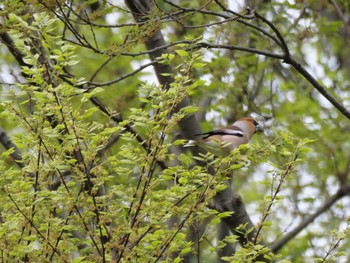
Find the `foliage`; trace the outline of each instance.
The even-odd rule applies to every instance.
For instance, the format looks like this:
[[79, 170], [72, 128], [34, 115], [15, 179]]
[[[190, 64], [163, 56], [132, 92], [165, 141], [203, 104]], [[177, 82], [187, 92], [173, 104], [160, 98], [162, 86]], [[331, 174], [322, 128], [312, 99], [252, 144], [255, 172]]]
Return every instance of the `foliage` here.
[[[49, 262], [187, 262], [194, 260], [201, 262], [306, 262], [346, 262], [349, 249], [348, 195], [350, 191], [349, 176], [349, 81], [348, 44], [350, 37], [345, 4], [334, 1], [284, 2], [248, 3], [252, 8], [245, 9], [228, 1], [137, 1], [126, 1], [126, 5], [103, 1], [20, 1], [10, 0], [0, 4], [1, 73], [0, 138], [1, 146], [0, 175], [0, 244], [2, 261]], [[186, 150], [182, 147], [189, 138], [200, 131], [197, 118], [205, 130], [228, 124], [241, 116], [254, 116], [265, 125], [265, 134], [256, 134], [251, 144], [241, 146], [226, 156], [218, 156], [195, 149]], [[216, 233], [224, 223], [232, 231], [219, 238]], [[232, 194], [229, 199], [219, 200], [227, 192]], [[244, 205], [235, 210], [226, 204]]]

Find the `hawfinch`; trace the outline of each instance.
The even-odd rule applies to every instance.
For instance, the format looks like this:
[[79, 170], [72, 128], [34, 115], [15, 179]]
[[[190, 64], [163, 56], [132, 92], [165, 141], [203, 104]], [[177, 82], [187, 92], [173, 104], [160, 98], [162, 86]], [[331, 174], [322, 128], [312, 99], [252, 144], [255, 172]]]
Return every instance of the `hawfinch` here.
[[248, 143], [256, 131], [262, 131], [262, 127], [258, 123], [256, 120], [250, 117], [245, 117], [240, 119], [239, 119], [230, 126], [215, 130], [204, 133], [193, 135], [196, 136], [202, 136], [201, 140], [191, 140], [183, 147], [195, 146], [199, 146], [211, 152], [216, 149], [217, 150], [219, 143], [224, 150], [231, 151], [238, 147], [239, 145]]

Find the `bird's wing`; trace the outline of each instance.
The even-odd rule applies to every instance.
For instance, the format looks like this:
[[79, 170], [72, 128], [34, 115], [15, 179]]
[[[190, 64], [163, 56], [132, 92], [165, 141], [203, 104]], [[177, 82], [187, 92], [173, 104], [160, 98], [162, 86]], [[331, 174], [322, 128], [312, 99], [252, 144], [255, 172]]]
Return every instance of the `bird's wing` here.
[[228, 128], [224, 128], [207, 132], [206, 133], [196, 134], [194, 135], [197, 136], [205, 136], [201, 139], [206, 139], [212, 136], [220, 135], [218, 136], [230, 135], [238, 137], [243, 137], [244, 135], [242, 130], [237, 127], [232, 126]]

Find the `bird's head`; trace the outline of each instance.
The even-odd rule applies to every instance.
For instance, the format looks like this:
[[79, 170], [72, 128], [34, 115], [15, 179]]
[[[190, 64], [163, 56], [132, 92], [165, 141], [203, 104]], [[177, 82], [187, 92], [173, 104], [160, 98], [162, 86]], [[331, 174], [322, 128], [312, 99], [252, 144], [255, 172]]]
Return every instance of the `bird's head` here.
[[255, 132], [263, 132], [263, 128], [254, 118], [250, 117], [245, 117], [237, 120], [233, 125], [237, 126], [238, 127], [251, 136], [248, 137], [252, 137]]

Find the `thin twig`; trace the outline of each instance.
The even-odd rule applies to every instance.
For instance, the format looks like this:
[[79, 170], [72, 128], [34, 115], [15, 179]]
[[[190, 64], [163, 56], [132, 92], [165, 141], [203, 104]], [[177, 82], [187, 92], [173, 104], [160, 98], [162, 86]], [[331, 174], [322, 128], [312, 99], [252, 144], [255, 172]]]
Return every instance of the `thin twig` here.
[[276, 189], [268, 205], [268, 206], [264, 212], [264, 213], [258, 225], [257, 231], [253, 242], [255, 244], [257, 244], [258, 238], [260, 233], [267, 218], [271, 211], [271, 209], [276, 199], [282, 188], [282, 186], [286, 180], [286, 179], [293, 169], [293, 163], [296, 159], [297, 157], [297, 153], [296, 153], [293, 158], [292, 160], [287, 166], [284, 172], [281, 176], [280, 180]]
[[[32, 219], [31, 221], [26, 214], [18, 205], [15, 200], [9, 192], [7, 192], [5, 188], [2, 188], [2, 190], [9, 198], [16, 208], [18, 212], [22, 215], [35, 231], [42, 240], [51, 247], [52, 250], [59, 256], [61, 256], [61, 253], [58, 251], [56, 247], [52, 245], [50, 241], [46, 239], [44, 235], [37, 227], [34, 223]], [[67, 262], [64, 258], [60, 258], [65, 262]]]
[[[328, 0], [334, 7], [335, 10], [338, 16], [342, 21], [344, 25], [345, 35], [347, 42], [350, 42], [350, 29], [349, 20], [350, 22], [349, 16], [344, 15], [341, 9], [338, 4], [337, 4], [335, 0]], [[349, 6], [349, 3], [348, 4]]]
[[[339, 237], [337, 241], [332, 245], [331, 245], [329, 249], [326, 253], [324, 257], [323, 257], [321, 262], [327, 262], [327, 259], [332, 253], [340, 244], [344, 239], [345, 239], [346, 235], [345, 233], [344, 235]], [[345, 230], [341, 231], [344, 233], [344, 232], [348, 232], [350, 223], [348, 220]]]

